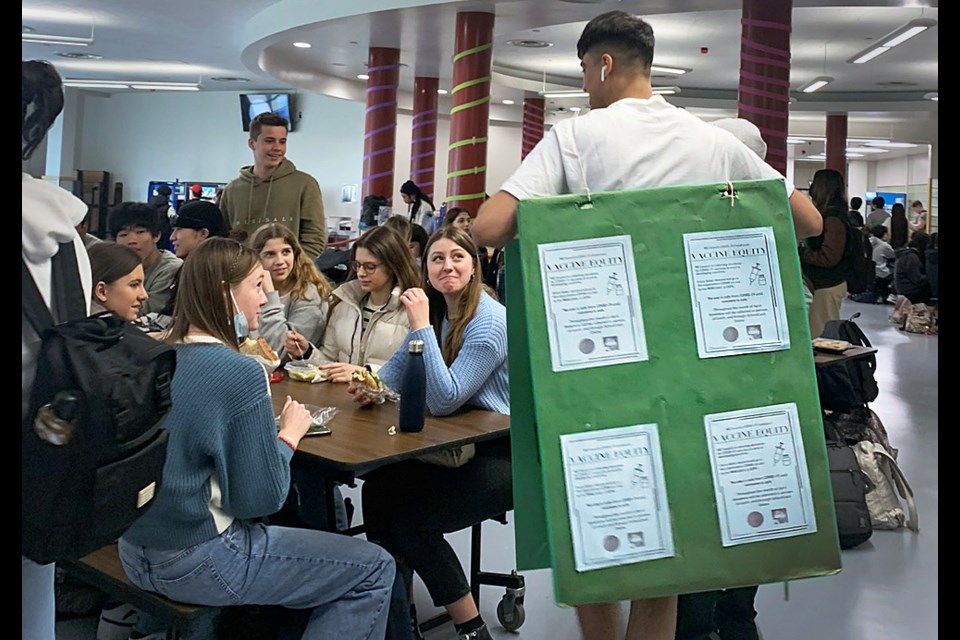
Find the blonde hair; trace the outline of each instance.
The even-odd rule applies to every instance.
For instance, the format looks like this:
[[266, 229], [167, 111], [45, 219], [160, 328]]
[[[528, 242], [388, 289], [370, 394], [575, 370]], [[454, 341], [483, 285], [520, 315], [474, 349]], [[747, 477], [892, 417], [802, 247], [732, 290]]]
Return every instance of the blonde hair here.
[[316, 287], [320, 296], [320, 300], [326, 300], [332, 292], [333, 287], [324, 275], [318, 270], [313, 262], [305, 255], [297, 238], [290, 229], [285, 226], [274, 223], [269, 223], [258, 228], [252, 236], [249, 243], [251, 247], [259, 256], [267, 242], [272, 239], [280, 239], [292, 248], [294, 255], [293, 265], [290, 274], [287, 279], [290, 283], [289, 288], [292, 300], [305, 298], [312, 283]]
[[230, 293], [230, 288], [240, 284], [261, 262], [257, 253], [234, 240], [214, 237], [206, 240], [191, 252], [180, 270], [173, 320], [167, 340], [170, 344], [182, 341], [192, 327], [204, 332], [237, 349], [238, 340], [233, 324], [234, 307]]
[[423, 288], [429, 298], [430, 319], [435, 331], [437, 341], [441, 348], [444, 361], [448, 367], [452, 365], [462, 346], [466, 327], [475, 315], [483, 288], [482, 272], [477, 248], [469, 234], [457, 227], [449, 225], [442, 227], [431, 237], [423, 251], [424, 264], [429, 265], [429, 252], [433, 244], [442, 239], [449, 239], [470, 254], [473, 260], [473, 275], [465, 290], [460, 296], [455, 318], [451, 323], [451, 327], [446, 340], [442, 341], [442, 324], [447, 314], [447, 305], [444, 296], [430, 285], [428, 266], [424, 267], [422, 276]]

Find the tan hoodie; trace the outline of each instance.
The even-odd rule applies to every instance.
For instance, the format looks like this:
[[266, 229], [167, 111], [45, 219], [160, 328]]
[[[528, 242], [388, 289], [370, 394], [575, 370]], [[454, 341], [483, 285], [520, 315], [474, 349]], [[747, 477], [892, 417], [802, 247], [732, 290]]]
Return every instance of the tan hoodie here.
[[297, 170], [293, 162], [285, 158], [269, 178], [263, 181], [253, 173], [253, 166], [246, 166], [241, 169], [240, 176], [224, 187], [219, 206], [233, 231], [244, 231], [251, 236], [262, 224], [279, 223], [291, 229], [297, 236], [306, 255], [313, 261], [323, 250], [326, 242], [326, 230], [323, 205], [320, 188], [316, 180], [308, 174]]

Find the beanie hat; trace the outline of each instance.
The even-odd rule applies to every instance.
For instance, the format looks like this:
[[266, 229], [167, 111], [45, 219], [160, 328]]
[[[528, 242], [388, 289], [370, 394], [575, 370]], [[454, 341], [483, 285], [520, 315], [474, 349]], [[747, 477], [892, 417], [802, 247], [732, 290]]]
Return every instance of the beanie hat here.
[[211, 237], [222, 237], [226, 235], [226, 231], [223, 216], [218, 207], [211, 202], [202, 200], [194, 200], [183, 204], [171, 221], [173, 228], [207, 229]]
[[711, 122], [712, 125], [726, 130], [732, 134], [749, 148], [758, 156], [762, 159], [766, 158], [767, 146], [761, 135], [760, 131], [755, 124], [747, 120], [740, 118], [726, 118]]
[[147, 229], [154, 235], [160, 234], [160, 221], [158, 211], [153, 205], [141, 202], [122, 202], [111, 210], [108, 217], [108, 231], [112, 237], [116, 237], [123, 228], [140, 227]]

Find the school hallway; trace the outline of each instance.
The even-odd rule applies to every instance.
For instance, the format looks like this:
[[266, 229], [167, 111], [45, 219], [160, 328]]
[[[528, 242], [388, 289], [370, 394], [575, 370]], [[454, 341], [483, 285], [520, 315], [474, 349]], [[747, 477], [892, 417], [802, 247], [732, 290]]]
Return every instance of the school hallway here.
[[[842, 318], [860, 311], [859, 325], [878, 350], [876, 375], [881, 393], [872, 406], [887, 428], [892, 445], [899, 449], [899, 465], [913, 488], [921, 525], [919, 535], [906, 530], [874, 532], [870, 540], [854, 550], [842, 551], [843, 569], [839, 575], [780, 584], [763, 585], [755, 601], [763, 640], [874, 640], [881, 638], [912, 640], [932, 640], [938, 637], [938, 337], [902, 333], [886, 319], [893, 306], [843, 302]], [[483, 586], [481, 594], [481, 610], [494, 638], [522, 640], [580, 640], [574, 610], [554, 605], [551, 574], [547, 571], [526, 572], [525, 623], [516, 634], [504, 631], [496, 622], [496, 607], [504, 590]], [[482, 568], [486, 571], [509, 571], [514, 565], [512, 514], [510, 524], [484, 523]], [[57, 640], [93, 640], [97, 621], [88, 619], [58, 623]], [[419, 579], [414, 589], [421, 621], [436, 612]], [[464, 563], [469, 564], [470, 534], [465, 530], [449, 537]], [[426, 633], [427, 640], [455, 640], [457, 636], [451, 623]], [[358, 489], [348, 489], [345, 494], [358, 498]]]

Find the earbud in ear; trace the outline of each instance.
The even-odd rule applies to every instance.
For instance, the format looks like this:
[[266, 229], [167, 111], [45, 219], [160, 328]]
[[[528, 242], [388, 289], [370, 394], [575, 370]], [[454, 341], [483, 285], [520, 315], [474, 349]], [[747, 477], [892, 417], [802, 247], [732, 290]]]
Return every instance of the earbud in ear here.
[[600, 77], [600, 81], [602, 84], [605, 80], [605, 66], [601, 66]]

